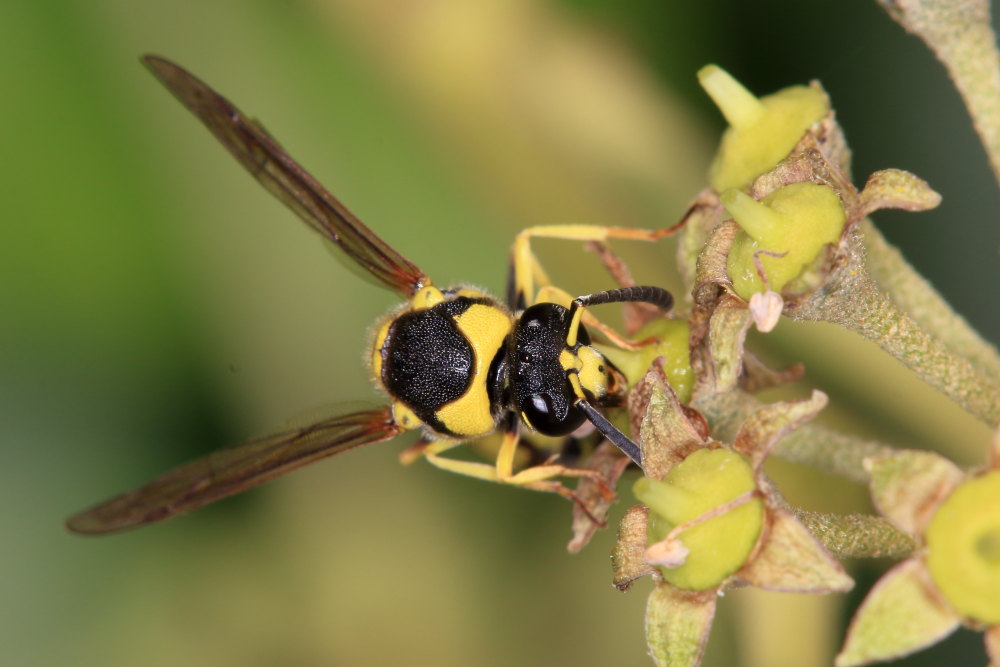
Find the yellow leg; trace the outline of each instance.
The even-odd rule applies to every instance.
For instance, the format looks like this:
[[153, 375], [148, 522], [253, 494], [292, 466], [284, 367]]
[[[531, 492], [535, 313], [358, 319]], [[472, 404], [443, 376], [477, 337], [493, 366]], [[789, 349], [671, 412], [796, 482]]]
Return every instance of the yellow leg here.
[[423, 448], [421, 453], [431, 464], [441, 469], [483, 480], [522, 486], [559, 477], [587, 477], [599, 482], [603, 480], [600, 474], [592, 470], [570, 468], [556, 464], [544, 464], [528, 467], [516, 473], [512, 470], [513, 455], [517, 444], [517, 434], [511, 434], [510, 439], [506, 437], [494, 465], [470, 461], [455, 460], [440, 455], [462, 444], [462, 441], [434, 441]]
[[588, 242], [602, 242], [611, 239], [620, 239], [644, 241], [654, 241], [677, 232], [678, 226], [656, 230], [594, 225], [550, 225], [530, 227], [523, 230], [516, 236], [512, 250], [513, 292], [510, 296], [514, 308], [525, 307], [535, 302], [532, 298], [535, 293], [536, 284], [540, 287], [547, 287], [550, 283], [529, 245], [531, 238], [547, 238]]
[[400, 463], [405, 466], [409, 466], [422, 456], [423, 456], [426, 449], [430, 445], [432, 441], [421, 439], [416, 442], [412, 445], [401, 452], [398, 456]]
[[434, 466], [447, 471], [483, 480], [513, 485], [533, 490], [557, 493], [572, 501], [590, 514], [583, 502], [573, 490], [567, 488], [555, 478], [562, 477], [589, 478], [599, 485], [601, 493], [610, 501], [615, 494], [599, 471], [572, 468], [550, 463], [529, 467], [513, 473], [513, 462], [518, 440], [517, 434], [513, 432], [506, 432], [495, 465], [470, 461], [461, 461], [442, 456], [443, 453], [464, 443], [457, 441], [435, 441], [424, 446], [420, 453]]
[[495, 468], [498, 480], [507, 483], [514, 477], [513, 468], [516, 451], [519, 440], [519, 436], [515, 426], [513, 429], [505, 429], [502, 434], [502, 442], [497, 454]]
[[[601, 261], [619, 287], [627, 288], [637, 285], [626, 264], [605, 242], [588, 242], [585, 247], [597, 253]], [[651, 304], [636, 302], [630, 302], [623, 305], [623, 315], [625, 330], [630, 340], [634, 333], [651, 320], [658, 318], [662, 316], [660, 309]]]
[[484, 480], [497, 482], [501, 481], [497, 472], [497, 466], [484, 463], [469, 461], [461, 461], [444, 457], [441, 454], [464, 443], [460, 441], [441, 441], [430, 442], [422, 451], [423, 456], [434, 466], [444, 470]]

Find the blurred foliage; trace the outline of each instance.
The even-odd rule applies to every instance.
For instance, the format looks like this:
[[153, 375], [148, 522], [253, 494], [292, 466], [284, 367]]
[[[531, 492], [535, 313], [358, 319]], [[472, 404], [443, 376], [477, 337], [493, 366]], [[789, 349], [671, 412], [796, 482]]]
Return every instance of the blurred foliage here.
[[[564, 554], [571, 508], [562, 500], [396, 464], [397, 443], [355, 452], [179, 521], [103, 541], [64, 535], [62, 517], [207, 449], [280, 428], [311, 405], [375, 398], [361, 360], [369, 324], [392, 303], [391, 295], [357, 279], [279, 204], [267, 197], [137, 63], [139, 53], [158, 52], [177, 60], [262, 120], [292, 153], [377, 231], [443, 284], [465, 281], [500, 292], [513, 231], [542, 222], [607, 222], [654, 227], [673, 223], [701, 185], [721, 120], [696, 85], [694, 71], [717, 61], [759, 94], [818, 77], [829, 92], [855, 152], [857, 179], [888, 165], [918, 172], [946, 198], [938, 210], [918, 216], [878, 215], [877, 222], [958, 309], [995, 341], [1000, 319], [988, 287], [998, 284], [998, 192], [958, 98], [931, 55], [870, 3], [713, 0], [701, 3], [589, 0], [490, 2], [273, 1], [79, 2], [14, 0], [0, 5], [3, 239], [0, 245], [0, 420], [3, 446], [0, 663], [14, 665], [645, 664], [641, 595], [622, 596], [611, 589], [607, 531], [579, 557]], [[934, 447], [963, 462], [980, 461], [985, 430], [866, 345], [826, 326], [779, 327], [766, 353], [781, 361], [809, 357], [809, 382], [832, 395], [826, 418], [901, 446]], [[825, 630], [843, 622], [844, 599], [794, 599], [737, 591], [721, 610], [705, 664], [774, 664], [774, 643], [784, 644], [787, 665], [827, 664], [839, 640]], [[836, 510], [865, 504], [861, 489], [776, 465], [779, 483], [792, 500]], [[608, 284], [593, 256], [555, 243], [542, 245], [543, 258], [563, 287], [582, 294]], [[640, 281], [675, 285], [671, 244], [622, 249]], [[906, 664], [982, 661], [978, 639], [961, 634]]]

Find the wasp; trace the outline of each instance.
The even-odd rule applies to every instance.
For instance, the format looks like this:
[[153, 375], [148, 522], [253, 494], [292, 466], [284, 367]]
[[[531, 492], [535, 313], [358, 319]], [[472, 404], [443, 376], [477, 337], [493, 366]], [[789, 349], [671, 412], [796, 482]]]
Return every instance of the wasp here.
[[[422, 438], [407, 454], [412, 458], [422, 456], [437, 467], [470, 476], [559, 494], [582, 503], [558, 478], [593, 478], [609, 498], [613, 494], [596, 471], [563, 466], [554, 458], [515, 471], [515, 456], [522, 428], [549, 436], [569, 436], [587, 421], [637, 464], [641, 464], [640, 448], [599, 411], [624, 404], [626, 379], [593, 345], [583, 322], [586, 308], [600, 304], [644, 302], [669, 311], [673, 296], [660, 287], [630, 286], [577, 297], [566, 307], [550, 300], [556, 293], [530, 248], [530, 238], [543, 237], [599, 242], [612, 238], [655, 240], [667, 232], [591, 225], [542, 226], [522, 230], [513, 245], [506, 303], [469, 286], [437, 288], [423, 271], [376, 235], [284, 151], [263, 127], [185, 69], [159, 56], [147, 55], [142, 61], [176, 98], [193, 113], [260, 184], [377, 281], [407, 300], [377, 323], [370, 355], [373, 376], [390, 402], [382, 408], [344, 414], [216, 452], [177, 467], [146, 484], [69, 518], [67, 528], [81, 534], [105, 534], [157, 522], [252, 488], [308, 464], [360, 446], [386, 441], [408, 430], [422, 430]], [[502, 434], [494, 465], [442, 456], [450, 448], [495, 432]], [[592, 317], [587, 320], [623, 346], [631, 344]]]

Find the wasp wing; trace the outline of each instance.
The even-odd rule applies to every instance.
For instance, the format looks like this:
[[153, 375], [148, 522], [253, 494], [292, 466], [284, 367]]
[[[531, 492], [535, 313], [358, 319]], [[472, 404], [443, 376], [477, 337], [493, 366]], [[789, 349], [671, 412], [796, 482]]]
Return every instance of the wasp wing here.
[[284, 151], [281, 147], [256, 121], [247, 117], [226, 99], [183, 68], [159, 56], [147, 55], [142, 59], [152, 72], [212, 133], [260, 183], [316, 231], [339, 246], [360, 266], [382, 283], [407, 297], [429, 283], [427, 276], [417, 267], [377, 236]]
[[403, 429], [394, 422], [390, 408], [357, 412], [327, 419], [305, 427], [254, 440], [231, 448], [220, 450], [182, 465], [138, 488], [85, 511], [69, 519], [66, 525], [72, 531], [83, 534], [105, 534], [157, 522], [252, 488], [303, 466], [359, 446], [387, 440], [399, 434]]

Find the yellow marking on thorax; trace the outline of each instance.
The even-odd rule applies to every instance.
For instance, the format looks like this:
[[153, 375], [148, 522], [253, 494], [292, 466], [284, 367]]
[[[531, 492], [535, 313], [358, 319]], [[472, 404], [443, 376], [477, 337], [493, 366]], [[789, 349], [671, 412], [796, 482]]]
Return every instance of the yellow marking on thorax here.
[[473, 288], [463, 287], [456, 290], [456, 295], [475, 299], [478, 298], [488, 297], [489, 296], [480, 291]]
[[418, 291], [411, 299], [411, 310], [417, 310], [425, 308], [429, 308], [445, 300], [444, 296], [440, 290], [432, 286], [427, 286]]
[[394, 316], [384, 318], [384, 322], [379, 326], [374, 339], [371, 354], [373, 375], [380, 384], [382, 380], [382, 368], [383, 364], [382, 355], [382, 349], [388, 336], [389, 329], [397, 317]]
[[475, 358], [471, 384], [463, 395], [439, 409], [435, 414], [449, 430], [461, 437], [477, 437], [491, 432], [495, 426], [486, 384], [490, 364], [502, 346], [513, 325], [511, 317], [498, 307], [485, 304], [474, 304], [455, 319], [457, 326], [471, 344]]
[[396, 400], [392, 402], [393, 419], [396, 424], [406, 429], [412, 429], [425, 425], [410, 408], [400, 401]]

